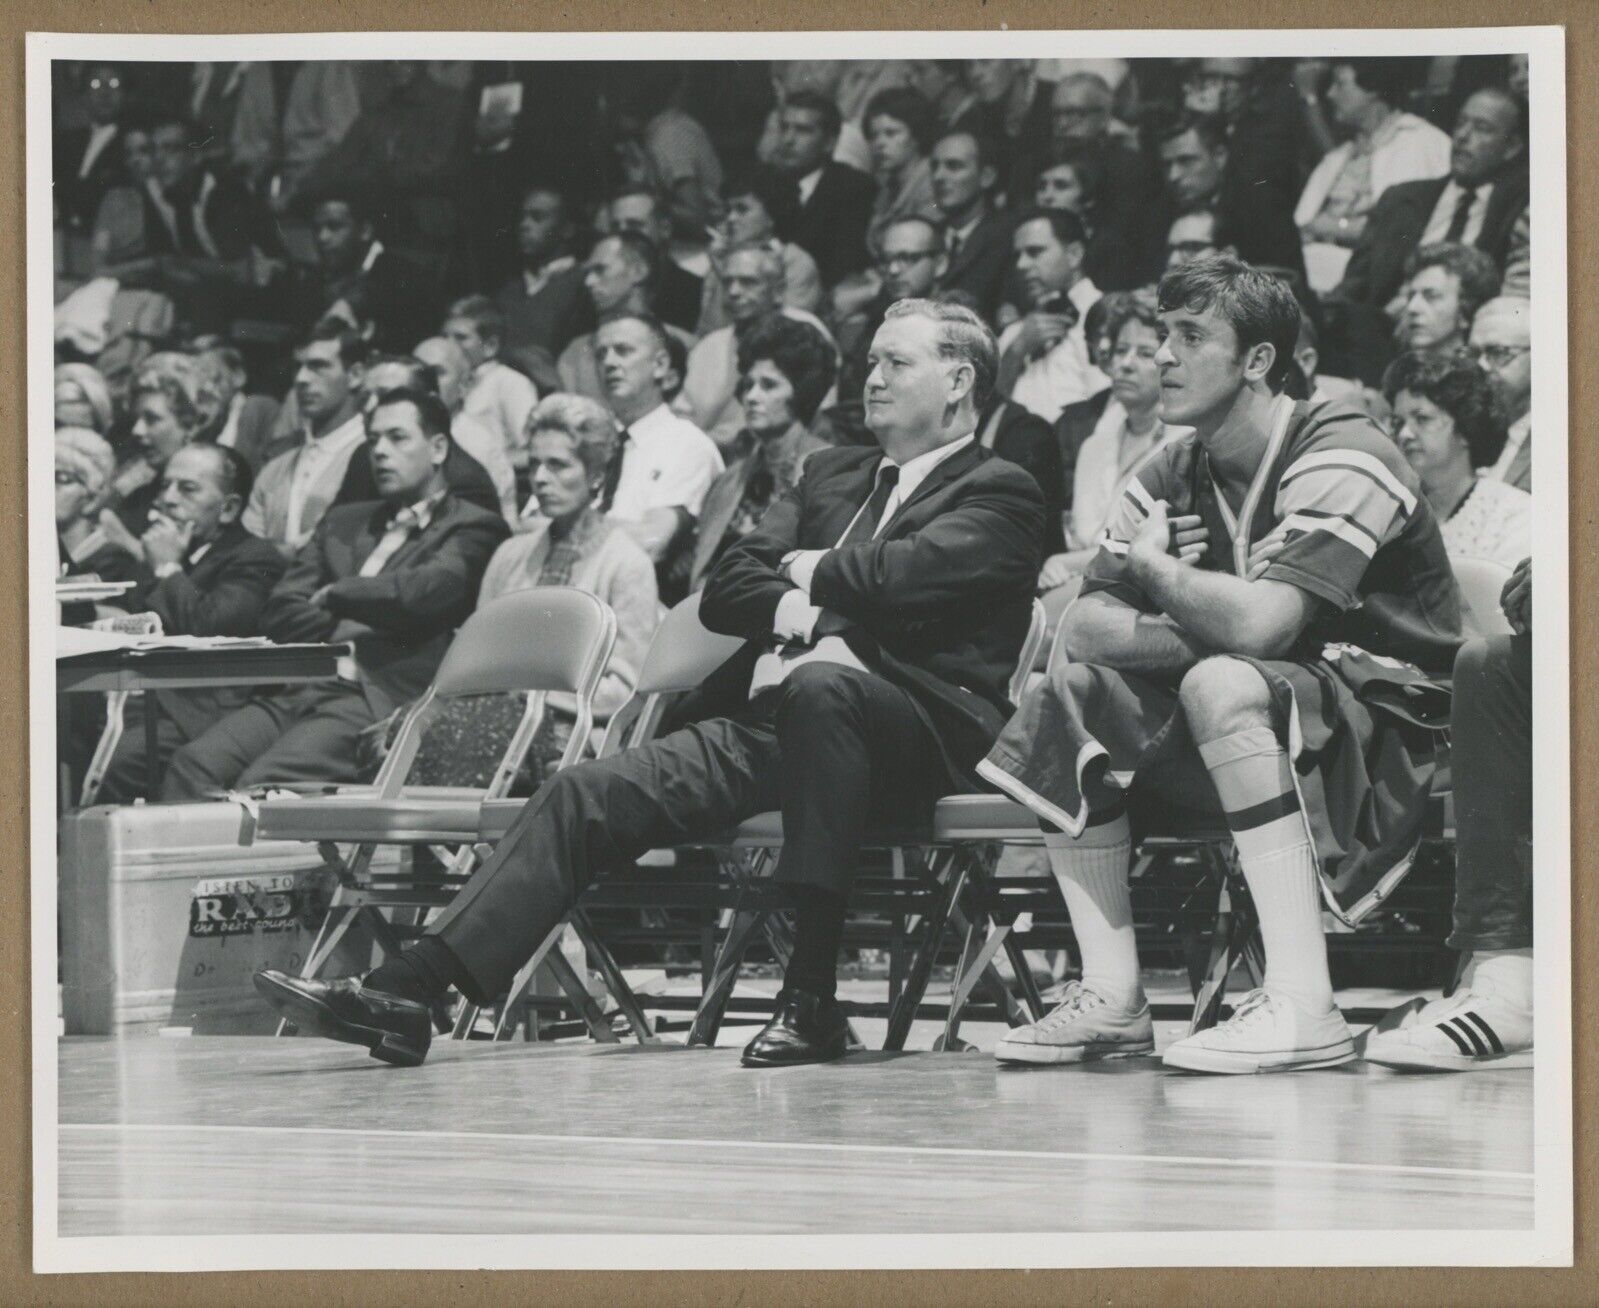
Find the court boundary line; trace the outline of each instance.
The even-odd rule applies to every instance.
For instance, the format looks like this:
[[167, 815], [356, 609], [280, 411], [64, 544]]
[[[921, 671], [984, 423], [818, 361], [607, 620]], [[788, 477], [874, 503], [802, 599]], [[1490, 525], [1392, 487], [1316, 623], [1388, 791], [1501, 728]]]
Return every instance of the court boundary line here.
[[246, 1134], [305, 1134], [322, 1136], [569, 1144], [623, 1147], [634, 1145], [823, 1153], [853, 1153], [877, 1156], [910, 1154], [937, 1157], [982, 1158], [1093, 1163], [1097, 1162], [1369, 1174], [1392, 1174], [1533, 1182], [1536, 1173], [1495, 1169], [1456, 1168], [1414, 1164], [1361, 1163], [1324, 1160], [1029, 1150], [920, 1145], [891, 1145], [798, 1141], [762, 1141], [683, 1137], [602, 1136], [535, 1133], [234, 1124], [118, 1123], [61, 1123], [59, 1131], [132, 1131]]

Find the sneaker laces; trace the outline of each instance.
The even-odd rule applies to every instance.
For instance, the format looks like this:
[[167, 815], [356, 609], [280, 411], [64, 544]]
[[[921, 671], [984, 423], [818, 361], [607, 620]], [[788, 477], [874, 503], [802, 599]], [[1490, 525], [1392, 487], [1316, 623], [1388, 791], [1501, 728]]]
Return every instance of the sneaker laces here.
[[1241, 1029], [1260, 1020], [1263, 1015], [1269, 1015], [1272, 1010], [1272, 1000], [1265, 989], [1256, 989], [1247, 994], [1227, 1022], [1222, 1025], [1235, 1029]]
[[1104, 1006], [1106, 1001], [1094, 990], [1079, 982], [1073, 982], [1068, 984], [1062, 1000], [1055, 1009], [1037, 1022], [1037, 1028], [1043, 1030], [1054, 1029], [1081, 1015], [1092, 1007]]

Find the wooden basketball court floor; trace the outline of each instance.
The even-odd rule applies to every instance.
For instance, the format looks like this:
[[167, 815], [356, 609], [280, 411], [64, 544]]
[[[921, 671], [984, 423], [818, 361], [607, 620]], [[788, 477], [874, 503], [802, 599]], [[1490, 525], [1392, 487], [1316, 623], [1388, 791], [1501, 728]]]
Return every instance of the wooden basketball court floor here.
[[[743, 1070], [737, 1050], [753, 1028], [728, 1027], [718, 1049], [439, 1041], [422, 1069], [388, 1069], [354, 1048], [317, 1040], [238, 1037], [67, 1039], [60, 1042], [60, 1235], [696, 1233], [891, 1233], [1300, 1229], [1512, 1229], [1532, 1226], [1532, 1072], [1400, 1075], [1360, 1063], [1333, 1070], [1252, 1077], [1210, 1077], [1166, 1071], [1152, 1058], [1075, 1068], [1001, 1069], [988, 1053], [858, 1052], [835, 1064], [783, 1070]], [[962, 1035], [990, 1051], [1000, 1028], [970, 1024]], [[909, 1045], [926, 1052], [939, 1026], [918, 1023]], [[1159, 1048], [1181, 1035], [1178, 1023], [1157, 1023]], [[858, 1021], [863, 1040], [882, 1039], [877, 1024]]]

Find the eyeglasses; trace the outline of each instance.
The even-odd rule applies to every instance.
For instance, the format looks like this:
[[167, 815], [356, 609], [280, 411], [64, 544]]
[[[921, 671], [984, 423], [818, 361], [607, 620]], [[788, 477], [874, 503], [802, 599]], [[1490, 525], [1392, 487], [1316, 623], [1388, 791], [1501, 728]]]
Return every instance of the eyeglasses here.
[[1485, 362], [1494, 367], [1503, 367], [1514, 361], [1519, 356], [1530, 352], [1530, 346], [1488, 345], [1484, 346], [1469, 346], [1466, 351], [1471, 358], [1479, 362]]
[[88, 85], [93, 90], [106, 89], [120, 89], [121, 83], [120, 78], [91, 78]]
[[911, 266], [925, 260], [934, 258], [938, 252], [933, 250], [897, 253], [883, 255], [880, 261], [881, 266], [886, 269], [892, 269]]

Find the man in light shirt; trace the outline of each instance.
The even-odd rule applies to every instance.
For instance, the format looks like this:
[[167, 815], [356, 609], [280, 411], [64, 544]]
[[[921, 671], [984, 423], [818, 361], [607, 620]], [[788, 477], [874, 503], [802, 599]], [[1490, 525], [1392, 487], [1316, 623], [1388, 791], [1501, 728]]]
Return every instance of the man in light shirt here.
[[366, 441], [359, 406], [365, 345], [354, 331], [335, 321], [319, 325], [296, 354], [297, 369], [292, 390], [302, 422], [301, 444], [267, 462], [256, 482], [242, 521], [246, 530], [273, 542], [285, 555], [292, 556], [306, 542], [337, 495], [352, 456]]
[[699, 612], [708, 628], [744, 641], [683, 710], [687, 725], [644, 746], [560, 771], [536, 793], [507, 835], [447, 909], [412, 946], [365, 977], [313, 982], [271, 971], [257, 975], [257, 990], [305, 1032], [365, 1046], [385, 1062], [422, 1063], [432, 1036], [428, 1005], [453, 985], [478, 1003], [501, 993], [592, 881], [655, 848], [709, 835], [762, 811], [782, 809], [786, 841], [775, 876], [796, 907], [795, 941], [774, 1018], [743, 1051], [745, 1065], [773, 1067], [836, 1059], [844, 1054], [847, 1023], [835, 997], [837, 952], [861, 842], [870, 820], [925, 821], [940, 793], [972, 787], [968, 769], [998, 733], [1008, 709], [1007, 686], [1026, 636], [1044, 532], [1044, 502], [1030, 474], [985, 450], [974, 437], [998, 365], [992, 333], [963, 307], [915, 299], [894, 305], [875, 339], [866, 390], [867, 421], [877, 445], [820, 449], [808, 459], [802, 481], [712, 567]]
[[525, 375], [498, 360], [504, 336], [504, 320], [495, 304], [485, 296], [475, 295], [454, 302], [449, 308], [441, 334], [456, 345], [464, 355], [470, 371], [463, 384], [460, 411], [496, 435], [514, 469], [527, 467], [526, 422], [538, 400], [537, 389]]

